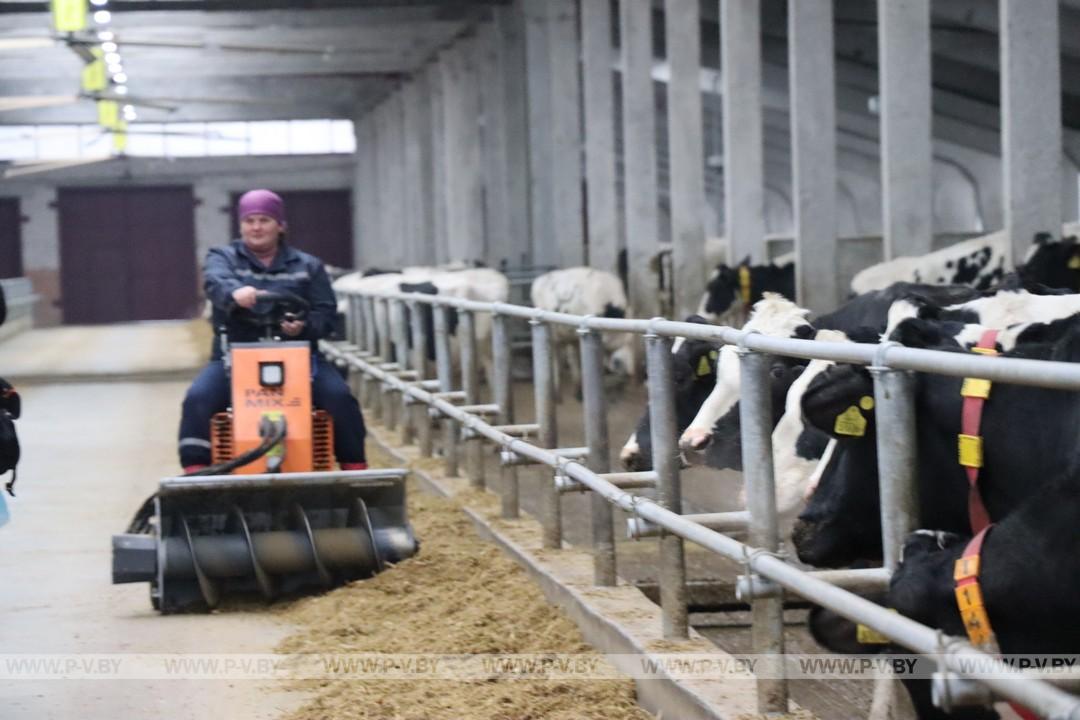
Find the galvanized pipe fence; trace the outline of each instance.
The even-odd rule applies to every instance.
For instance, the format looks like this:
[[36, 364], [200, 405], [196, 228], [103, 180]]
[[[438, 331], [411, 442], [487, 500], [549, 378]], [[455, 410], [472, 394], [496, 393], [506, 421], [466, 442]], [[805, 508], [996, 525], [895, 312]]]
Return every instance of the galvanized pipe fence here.
[[[783, 592], [791, 592], [872, 629], [938, 664], [933, 686], [936, 703], [953, 707], [987, 701], [985, 689], [1054, 720], [1080, 720], [1080, 700], [1031, 670], [1020, 671], [954, 637], [894, 613], [852, 592], [887, 588], [904, 538], [918, 523], [915, 460], [913, 371], [1064, 390], [1080, 391], [1080, 364], [997, 357], [907, 348], [891, 341], [873, 345], [778, 338], [732, 328], [670, 321], [576, 316], [514, 305], [407, 293], [349, 293], [348, 340], [344, 343], [321, 342], [321, 349], [334, 361], [349, 368], [366, 404], [391, 428], [397, 408], [420, 408], [411, 415], [422, 455], [431, 456], [431, 422], [443, 423], [445, 473], [457, 476], [459, 441], [472, 445], [468, 470], [472, 486], [485, 487], [479, 444], [484, 440], [500, 449], [502, 517], [516, 518], [520, 511], [516, 467], [541, 464], [553, 470], [553, 482], [545, 489], [540, 511], [544, 548], [562, 548], [561, 494], [590, 491], [595, 584], [615, 584], [615, 549], [612, 506], [629, 513], [630, 537], [660, 536], [660, 592], [664, 637], [684, 638], [689, 629], [683, 544], [686, 540], [744, 565], [737, 584], [739, 596], [751, 603], [753, 650], [765, 658], [783, 656]], [[884, 558], [884, 568], [806, 571], [787, 563], [780, 552], [772, 462], [769, 354], [868, 365], [874, 380]], [[747, 511], [682, 515], [670, 346], [675, 336], [736, 345], [740, 356], [740, 413]], [[649, 376], [648, 393], [654, 470], [645, 472], [610, 472], [606, 401], [603, 394], [603, 332], [630, 332], [645, 336]], [[586, 447], [558, 447], [551, 326], [565, 325], [577, 328], [581, 358]], [[535, 423], [514, 423], [509, 322], [512, 318], [530, 323], [536, 410]], [[475, 314], [491, 314], [492, 404], [480, 404]], [[758, 680], [758, 712], [784, 712], [789, 708], [786, 681], [776, 672]], [[426, 342], [417, 329], [419, 312], [423, 304], [434, 310], [435, 377], [430, 379]], [[453, 379], [448, 315], [456, 311], [462, 381]], [[406, 338], [405, 318], [412, 317], [413, 354], [401, 343], [391, 359], [392, 338]], [[963, 676], [974, 660], [995, 675], [973, 682]], [[642, 487], [655, 490], [656, 500], [631, 492]], [[723, 533], [746, 532], [748, 545]]]

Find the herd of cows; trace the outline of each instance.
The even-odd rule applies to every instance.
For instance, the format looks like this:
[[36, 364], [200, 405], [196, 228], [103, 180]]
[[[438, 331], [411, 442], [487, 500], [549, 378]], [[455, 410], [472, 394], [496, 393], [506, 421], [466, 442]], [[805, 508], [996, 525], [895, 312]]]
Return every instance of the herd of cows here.
[[[896, 259], [864, 270], [852, 281], [852, 297], [838, 309], [816, 316], [794, 303], [794, 263], [788, 262], [758, 267], [716, 268], [694, 322], [710, 323], [744, 307], [751, 310], [745, 327], [772, 336], [835, 342], [895, 342], [908, 346], [965, 354], [996, 330], [993, 346], [1000, 356], [1080, 362], [1080, 245], [1074, 237], [1037, 236], [1020, 266], [1009, 269], [1003, 233], [969, 240], [921, 257]], [[1080, 651], [1080, 625], [1074, 622], [1080, 578], [1080, 555], [1069, 544], [1080, 523], [1080, 450], [1074, 434], [1080, 425], [1080, 397], [1075, 393], [996, 383], [981, 409], [982, 456], [977, 489], [994, 528], [982, 541], [980, 578], [983, 600], [1002, 653], [1072, 654]], [[784, 533], [801, 562], [814, 567], [851, 567], [882, 560], [873, 382], [866, 367], [775, 356], [770, 374], [774, 429], [772, 438], [778, 509]], [[969, 469], [958, 462], [958, 437], [966, 410], [962, 378], [918, 373], [915, 383], [917, 469], [921, 530], [909, 537], [887, 594], [877, 600], [923, 623], [963, 637], [966, 629], [954, 594], [954, 565], [975, 533], [970, 516]], [[679, 445], [685, 463], [741, 470], [739, 355], [732, 346], [679, 338], [672, 346]], [[630, 314], [621, 280], [611, 274], [585, 268], [553, 271], [533, 281], [533, 305], [551, 311], [621, 317]], [[507, 300], [509, 284], [499, 272], [483, 268], [443, 271], [417, 268], [396, 273], [341, 278], [335, 289], [411, 290], [491, 302]], [[624, 467], [635, 472], [652, 468], [648, 409], [619, 453]], [[993, 708], [965, 708], [947, 716], [930, 704], [928, 681], [905, 681], [919, 717], [998, 718]], [[854, 629], [820, 612], [811, 614], [811, 629], [819, 641], [832, 649], [852, 649]], [[607, 338], [611, 370], [631, 372], [631, 336]], [[555, 342], [576, 360], [573, 329]], [[479, 342], [491, 331], [476, 318]], [[580, 383], [580, 373], [571, 361], [572, 381]], [[866, 646], [860, 652], [877, 652], [881, 646]]]

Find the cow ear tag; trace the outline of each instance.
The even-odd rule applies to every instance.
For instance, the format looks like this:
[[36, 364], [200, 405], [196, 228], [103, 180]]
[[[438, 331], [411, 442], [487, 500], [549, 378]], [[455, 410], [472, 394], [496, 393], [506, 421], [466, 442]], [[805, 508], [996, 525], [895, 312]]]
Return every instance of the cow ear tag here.
[[859, 401], [859, 407], [866, 411], [874, 410], [875, 403], [874, 399], [869, 396], [862, 396]]
[[857, 406], [852, 405], [837, 416], [834, 425], [834, 431], [837, 435], [841, 435], [853, 437], [864, 437], [867, 422]]
[[1072, 255], [1067, 264], [1067, 268], [1075, 270], [1080, 269], [1080, 254]]
[[711, 367], [707, 357], [706, 356], [702, 356], [699, 361], [696, 373], [698, 377], [704, 376], [710, 374], [711, 370]]

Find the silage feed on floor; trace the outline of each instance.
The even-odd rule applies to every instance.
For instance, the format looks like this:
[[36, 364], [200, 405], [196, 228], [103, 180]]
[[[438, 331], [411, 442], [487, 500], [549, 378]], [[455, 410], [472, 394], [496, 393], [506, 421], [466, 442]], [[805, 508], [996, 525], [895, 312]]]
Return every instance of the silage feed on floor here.
[[[423, 653], [453, 655], [479, 653], [593, 653], [575, 625], [550, 604], [524, 571], [492, 544], [480, 540], [457, 502], [422, 493], [414, 486], [409, 488], [409, 515], [421, 544], [419, 554], [379, 575], [317, 597], [299, 600], [283, 610], [285, 620], [302, 628], [277, 648], [284, 653]], [[313, 694], [313, 700], [288, 718], [292, 720], [358, 719], [431, 720], [568, 720], [581, 718], [643, 720], [652, 717], [637, 705], [631, 680], [485, 680], [481, 681], [365, 679], [336, 681], [305, 681], [296, 688]], [[378, 465], [391, 464], [384, 458], [375, 458]]]

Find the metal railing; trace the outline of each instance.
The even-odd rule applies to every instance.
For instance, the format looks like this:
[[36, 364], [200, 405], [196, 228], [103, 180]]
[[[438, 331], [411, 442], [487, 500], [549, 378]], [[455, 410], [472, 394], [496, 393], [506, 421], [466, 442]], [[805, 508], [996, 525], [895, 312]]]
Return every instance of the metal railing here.
[[[753, 649], [764, 657], [783, 655], [783, 591], [790, 591], [872, 629], [939, 664], [933, 691], [940, 704], [956, 706], [986, 700], [962, 674], [974, 658], [995, 675], [978, 681], [1001, 697], [1018, 702], [1047, 717], [1080, 719], [1080, 700], [1030, 671], [1020, 671], [974, 648], [964, 639], [949, 637], [854, 594], [851, 590], [886, 589], [904, 539], [917, 523], [913, 378], [916, 371], [1067, 390], [1080, 390], [1080, 364], [984, 356], [907, 348], [891, 342], [872, 345], [777, 338], [731, 328], [670, 321], [575, 316], [502, 303], [485, 303], [430, 295], [349, 293], [348, 344], [322, 343], [328, 356], [353, 370], [363, 400], [393, 429], [398, 407], [415, 409], [405, 416], [424, 456], [432, 456], [431, 422], [444, 422], [446, 474], [457, 475], [459, 439], [469, 447], [468, 473], [474, 487], [485, 487], [479, 444], [484, 439], [500, 448], [502, 516], [519, 516], [518, 465], [543, 464], [554, 470], [554, 480], [544, 491], [539, 514], [545, 548], [562, 548], [560, 494], [577, 491], [592, 492], [591, 517], [595, 584], [616, 583], [612, 505], [632, 515], [627, 525], [631, 536], [660, 535], [660, 586], [663, 632], [669, 638], [686, 637], [689, 629], [683, 542], [689, 541], [742, 564], [747, 574], [738, 579], [741, 596], [751, 602]], [[804, 571], [781, 558], [772, 464], [769, 358], [770, 354], [869, 365], [875, 388], [884, 568], [859, 570]], [[679, 336], [738, 346], [740, 357], [740, 415], [748, 512], [682, 516], [672, 376], [672, 339]], [[601, 333], [607, 331], [645, 335], [653, 471], [631, 473], [610, 472]], [[551, 325], [575, 326], [580, 340], [586, 447], [558, 447]], [[531, 325], [536, 423], [516, 424], [512, 399], [508, 322], [515, 318]], [[493, 404], [479, 405], [474, 313], [492, 314]], [[426, 339], [417, 322], [412, 326], [412, 354], [407, 353], [406, 328], [391, 328], [392, 322], [404, 322], [406, 306], [414, 319], [421, 304], [433, 306], [437, 378], [425, 378]], [[785, 680], [758, 678], [758, 712], [786, 712], [789, 698]], [[460, 390], [453, 378], [447, 316], [452, 310], [459, 314]], [[729, 537], [721, 531], [746, 531], [749, 545]], [[656, 500], [630, 492], [638, 488], [656, 488]]]

